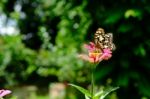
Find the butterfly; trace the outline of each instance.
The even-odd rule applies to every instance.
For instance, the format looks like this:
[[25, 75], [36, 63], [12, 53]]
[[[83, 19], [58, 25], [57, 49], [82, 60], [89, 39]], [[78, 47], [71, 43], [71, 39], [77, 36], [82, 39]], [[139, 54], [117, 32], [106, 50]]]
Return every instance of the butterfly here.
[[98, 28], [94, 35], [94, 41], [96, 46], [102, 50], [108, 48], [111, 50], [115, 50], [116, 48], [113, 42], [113, 37], [112, 33], [105, 33], [104, 29], [100, 28]]

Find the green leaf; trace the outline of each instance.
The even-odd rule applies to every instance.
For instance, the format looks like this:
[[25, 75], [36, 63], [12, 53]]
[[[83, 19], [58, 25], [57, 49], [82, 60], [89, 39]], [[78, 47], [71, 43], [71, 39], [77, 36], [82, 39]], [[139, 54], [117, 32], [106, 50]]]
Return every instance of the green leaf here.
[[117, 30], [120, 34], [120, 32], [124, 33], [128, 32], [133, 29], [133, 25], [131, 24], [126, 24], [128, 23], [124, 24], [121, 24]]
[[117, 90], [119, 87], [112, 87], [114, 88], [110, 88], [104, 91], [102, 95], [102, 97], [101, 95], [99, 99], [104, 99], [107, 95], [113, 91]]
[[134, 51], [135, 55], [142, 56], [140, 57], [145, 57], [146, 55], [146, 51], [144, 47], [142, 46], [144, 45], [139, 45]]
[[110, 10], [110, 14], [109, 12], [106, 19], [104, 22], [106, 24], [115, 24], [116, 23], [122, 18], [123, 14], [121, 10], [119, 11], [115, 11], [117, 10], [113, 11], [115, 10], [111, 11]]
[[98, 92], [94, 95], [94, 99], [96, 99], [102, 95], [104, 91], [102, 90]]
[[127, 20], [129, 17], [137, 17], [139, 19], [143, 18], [142, 17], [142, 11], [138, 9], [128, 9], [125, 13], [124, 15]]
[[91, 99], [89, 97], [85, 95], [85, 99]]
[[[79, 86], [72, 84], [68, 84], [74, 87], [80, 91], [81, 92], [87, 97], [91, 97], [91, 95], [89, 91]], [[87, 99], [88, 99], [89, 98], [87, 98]]]
[[110, 88], [104, 91], [102, 90], [98, 92], [94, 95], [93, 99], [103, 99], [111, 92], [118, 89], [120, 87], [113, 87], [115, 88]]

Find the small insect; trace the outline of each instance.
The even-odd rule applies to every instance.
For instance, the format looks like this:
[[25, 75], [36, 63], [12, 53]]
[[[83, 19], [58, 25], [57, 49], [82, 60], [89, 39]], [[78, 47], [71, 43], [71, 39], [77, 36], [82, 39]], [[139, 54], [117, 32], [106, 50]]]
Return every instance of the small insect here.
[[94, 35], [94, 41], [97, 47], [101, 49], [110, 48], [108, 49], [115, 50], [116, 48], [113, 42], [113, 37], [112, 33], [105, 33], [104, 29], [100, 28], [99, 27]]

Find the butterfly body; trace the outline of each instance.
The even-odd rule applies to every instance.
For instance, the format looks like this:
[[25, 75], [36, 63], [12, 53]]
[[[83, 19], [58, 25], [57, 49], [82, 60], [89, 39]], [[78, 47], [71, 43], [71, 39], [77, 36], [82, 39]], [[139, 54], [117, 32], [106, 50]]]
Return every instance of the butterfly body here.
[[106, 49], [107, 49], [107, 48], [111, 50], [115, 50], [116, 47], [115, 46], [113, 42], [113, 37], [112, 33], [105, 33], [104, 29], [100, 28], [99, 27], [94, 35], [94, 41], [97, 47], [101, 49], [101, 50]]

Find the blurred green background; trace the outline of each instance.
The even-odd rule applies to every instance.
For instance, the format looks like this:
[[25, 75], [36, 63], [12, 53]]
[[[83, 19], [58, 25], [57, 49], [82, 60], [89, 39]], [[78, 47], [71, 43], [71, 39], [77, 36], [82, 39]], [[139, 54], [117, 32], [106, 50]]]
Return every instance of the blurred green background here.
[[[112, 86], [120, 86], [120, 88], [107, 99], [150, 99], [150, 82], [149, 78], [150, 74], [150, 56], [148, 52], [150, 51], [150, 4], [148, 0], [119, 0], [121, 1], [107, 0], [0, 0], [0, 89], [5, 88], [12, 89], [10, 90], [32, 85], [36, 86], [42, 94], [48, 93], [47, 91], [51, 83], [55, 82], [68, 83], [74, 83], [86, 87], [90, 84], [90, 74], [89, 69], [90, 65], [88, 63], [81, 60], [76, 57], [79, 53], [83, 52], [83, 44], [93, 40], [93, 36], [98, 27], [104, 28], [107, 33], [112, 32], [114, 36], [114, 42], [117, 48], [113, 53], [113, 57], [108, 61], [101, 62], [97, 68], [95, 74], [94, 74], [97, 86], [108, 86], [108, 82]], [[67, 99], [80, 99], [75, 97], [79, 96], [81, 98], [83, 94], [77, 93], [72, 95]], [[45, 97], [44, 99], [49, 99]], [[15, 99], [15, 97], [11, 99]]]

